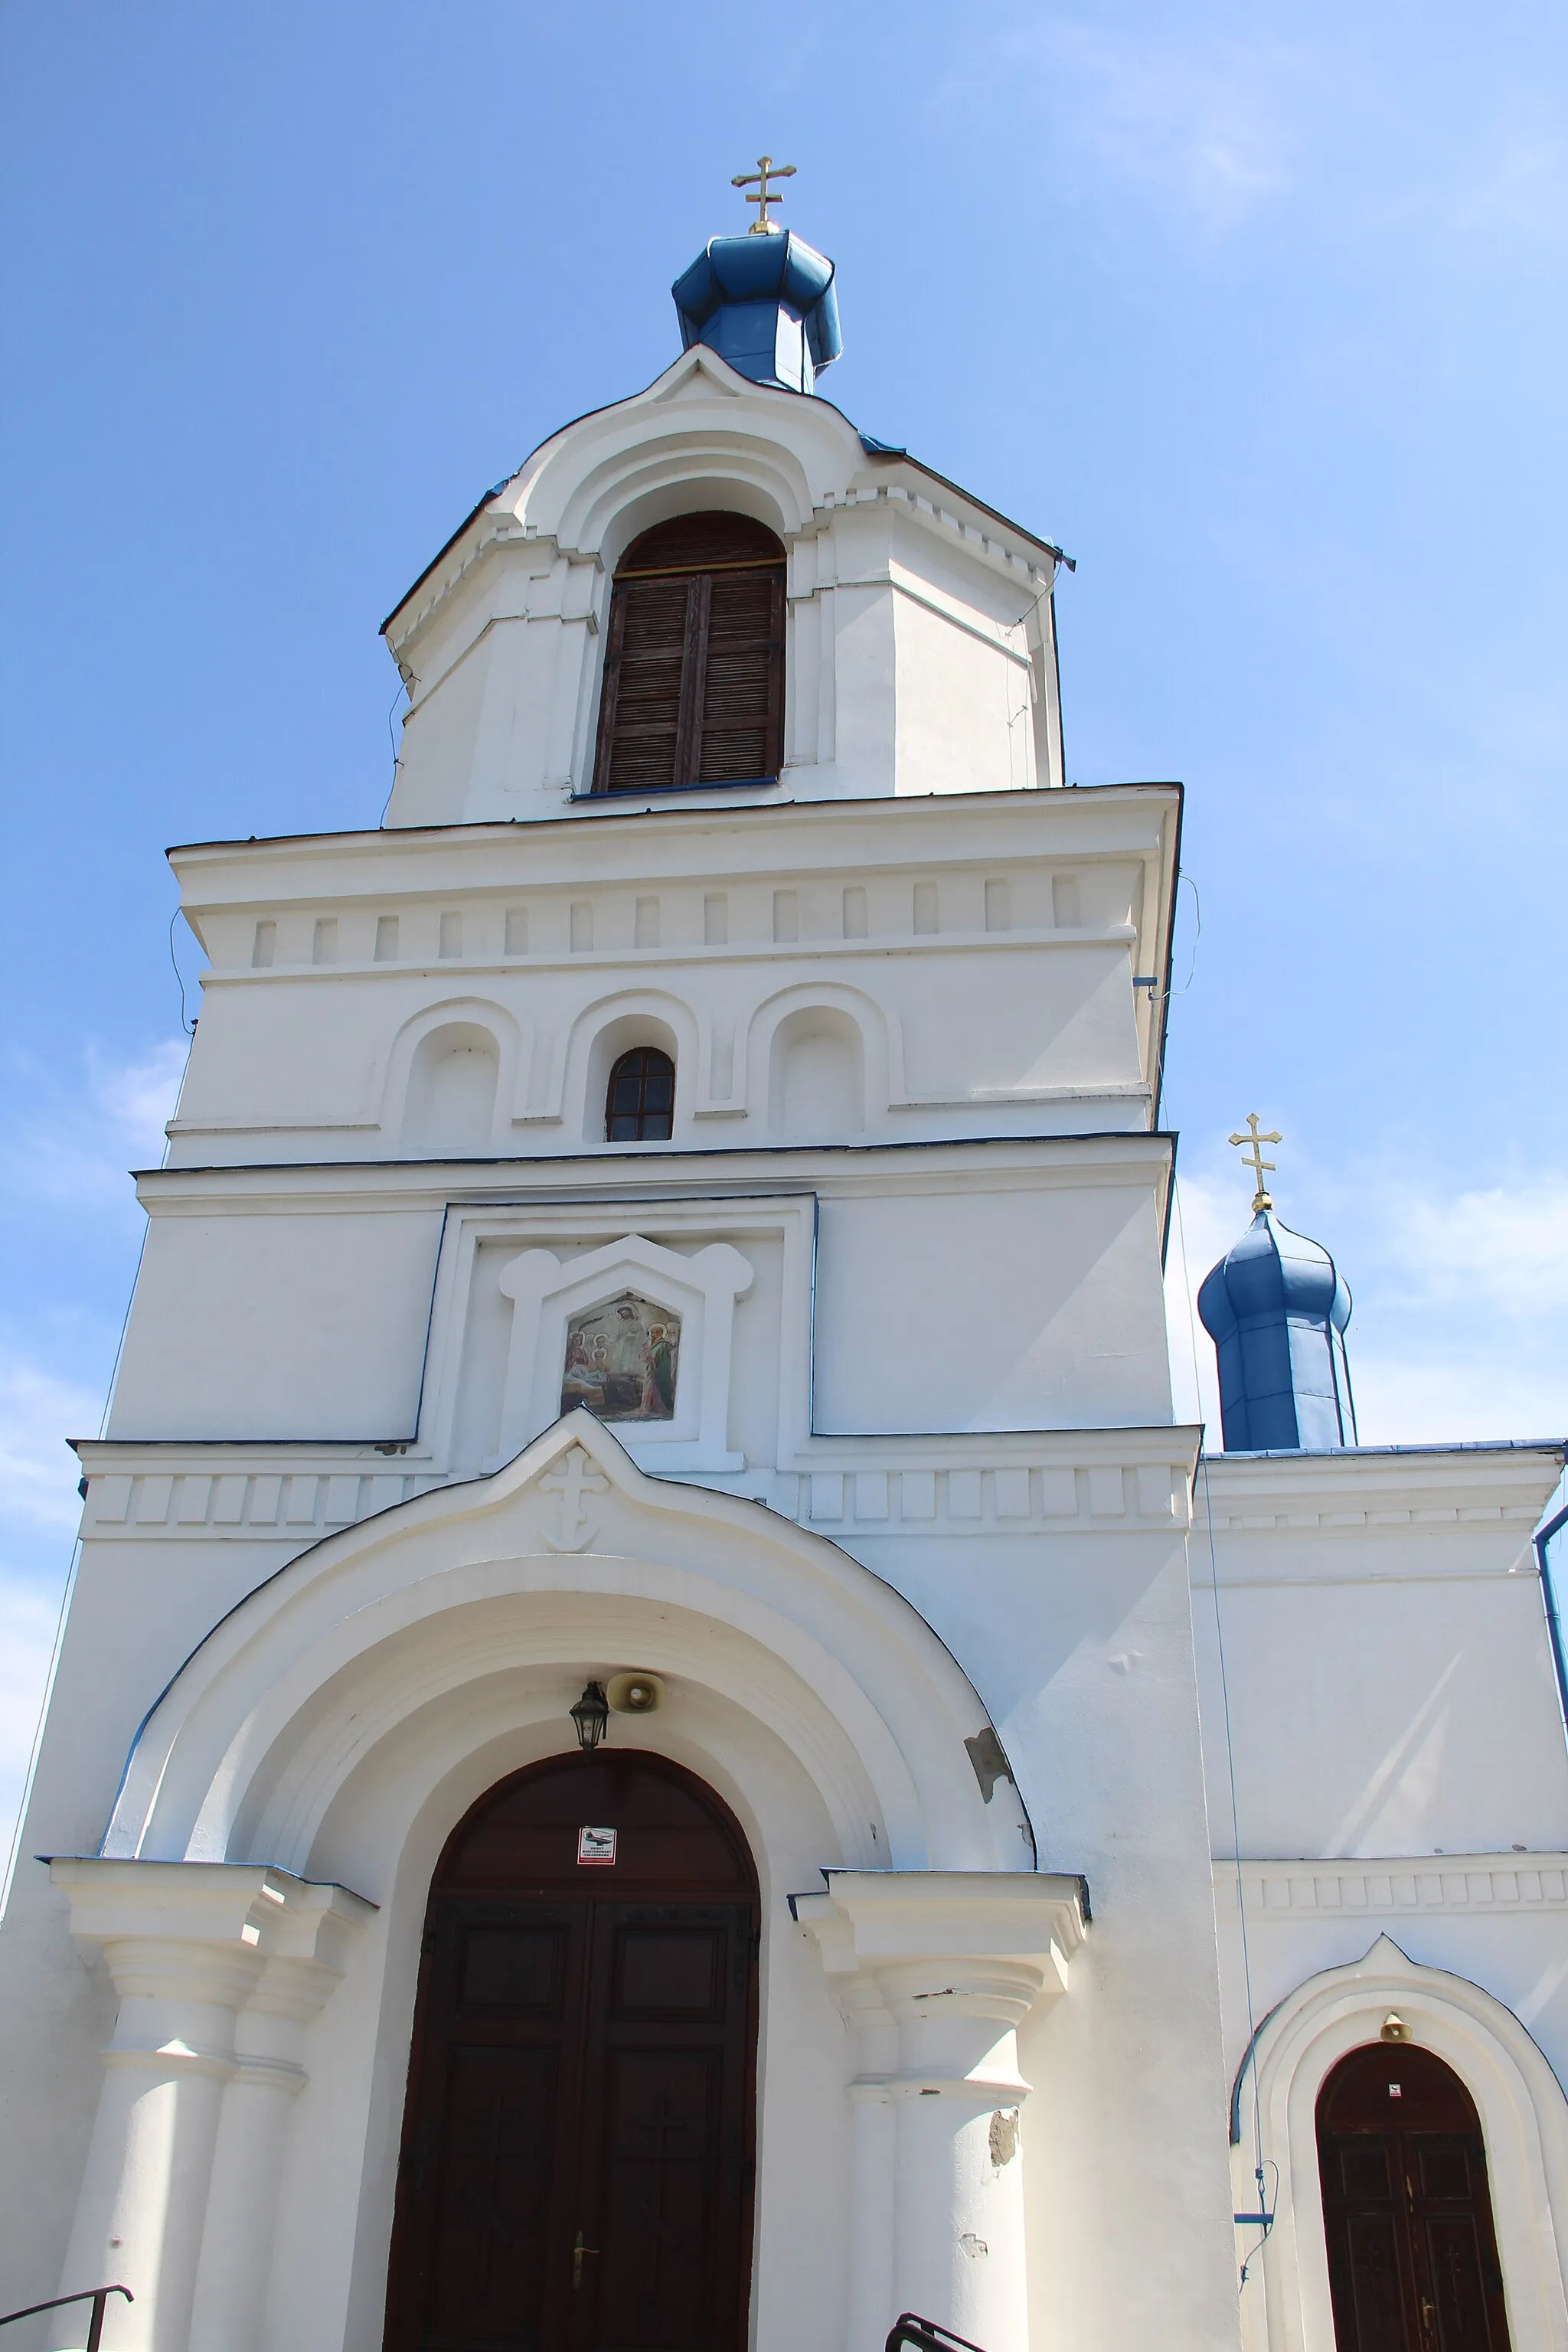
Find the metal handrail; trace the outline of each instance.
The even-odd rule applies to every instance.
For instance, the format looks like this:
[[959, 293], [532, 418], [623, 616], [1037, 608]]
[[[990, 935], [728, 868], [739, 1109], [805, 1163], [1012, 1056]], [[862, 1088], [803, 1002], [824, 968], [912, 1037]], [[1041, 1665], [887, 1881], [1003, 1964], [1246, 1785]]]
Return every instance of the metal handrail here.
[[134, 2299], [132, 2291], [121, 2284], [117, 2284], [56, 2298], [0, 2315], [0, 2326], [53, 2309], [67, 2306], [81, 2301], [90, 2301], [93, 2307], [84, 2352], [100, 2352], [105, 2310], [109, 2295], [119, 2293], [131, 2304]]
[[912, 2347], [912, 2352], [950, 2352], [950, 2347], [962, 2347], [962, 2352], [981, 2352], [981, 2348], [939, 2324], [909, 2312], [901, 2313], [886, 2339], [884, 2352], [900, 2352], [900, 2347]]

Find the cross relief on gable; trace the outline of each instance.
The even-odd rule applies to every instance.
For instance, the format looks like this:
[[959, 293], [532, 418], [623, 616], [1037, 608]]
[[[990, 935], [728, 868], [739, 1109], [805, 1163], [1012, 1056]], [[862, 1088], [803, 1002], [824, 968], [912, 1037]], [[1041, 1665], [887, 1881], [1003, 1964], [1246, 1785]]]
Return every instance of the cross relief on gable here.
[[608, 1492], [609, 1479], [595, 1466], [584, 1447], [574, 1447], [539, 1480], [541, 1492], [557, 1499], [552, 1524], [543, 1524], [540, 1529], [546, 1542], [555, 1550], [573, 1552], [583, 1550], [597, 1533], [599, 1521], [591, 1507], [592, 1498]]
[[635, 1459], [652, 1469], [722, 1471], [742, 1468], [744, 1459], [729, 1444], [729, 1391], [734, 1307], [752, 1285], [752, 1265], [730, 1244], [714, 1242], [688, 1257], [634, 1234], [565, 1262], [545, 1247], [524, 1250], [500, 1272], [500, 1291], [513, 1307], [496, 1461], [506, 1461], [566, 1412], [581, 1406], [612, 1425]]

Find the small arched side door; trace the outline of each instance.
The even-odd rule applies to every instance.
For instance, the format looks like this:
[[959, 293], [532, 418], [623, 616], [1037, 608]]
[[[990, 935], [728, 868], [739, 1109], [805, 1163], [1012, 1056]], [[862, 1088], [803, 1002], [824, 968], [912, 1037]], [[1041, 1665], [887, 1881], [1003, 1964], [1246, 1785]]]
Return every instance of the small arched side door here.
[[1474, 2103], [1459, 2077], [1434, 2053], [1407, 2042], [1383, 2042], [1349, 2053], [1328, 2075], [1318, 2098], [1317, 2132], [1337, 2352], [1510, 2352], [1480, 2123]]

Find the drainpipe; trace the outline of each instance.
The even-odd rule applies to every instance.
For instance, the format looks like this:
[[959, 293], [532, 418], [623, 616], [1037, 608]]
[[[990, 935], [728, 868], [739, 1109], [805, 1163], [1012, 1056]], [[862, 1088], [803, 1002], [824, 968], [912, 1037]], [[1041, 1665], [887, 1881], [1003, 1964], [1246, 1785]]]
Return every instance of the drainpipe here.
[[1547, 1548], [1552, 1538], [1568, 1525], [1568, 1505], [1563, 1507], [1535, 1533], [1533, 1539], [1539, 1565], [1542, 1597], [1565, 1737], [1568, 1737], [1568, 1663], [1565, 1659], [1563, 1633], [1557, 1604], [1552, 1570], [1548, 1559]]

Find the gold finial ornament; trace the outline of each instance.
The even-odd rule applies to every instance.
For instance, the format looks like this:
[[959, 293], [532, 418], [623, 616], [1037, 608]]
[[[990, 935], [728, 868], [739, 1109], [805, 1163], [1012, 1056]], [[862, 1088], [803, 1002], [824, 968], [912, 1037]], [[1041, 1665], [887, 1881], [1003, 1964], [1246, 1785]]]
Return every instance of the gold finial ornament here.
[[757, 187], [757, 193], [746, 195], [745, 202], [760, 206], [758, 219], [750, 226], [749, 234], [779, 234], [777, 227], [769, 218], [768, 206], [782, 201], [782, 194], [770, 187], [770, 181], [795, 176], [797, 167], [792, 165], [774, 165], [770, 155], [764, 154], [757, 158], [759, 169], [754, 173], [732, 176], [731, 184], [738, 188]]
[[1254, 1213], [1273, 1208], [1273, 1202], [1264, 1183], [1265, 1172], [1275, 1172], [1276, 1164], [1262, 1159], [1260, 1146], [1265, 1143], [1279, 1143], [1283, 1138], [1278, 1129], [1260, 1133], [1258, 1113], [1247, 1113], [1248, 1133], [1233, 1132], [1227, 1139], [1232, 1146], [1250, 1147], [1243, 1150], [1243, 1163], [1252, 1169], [1257, 1182], [1253, 1206]]

